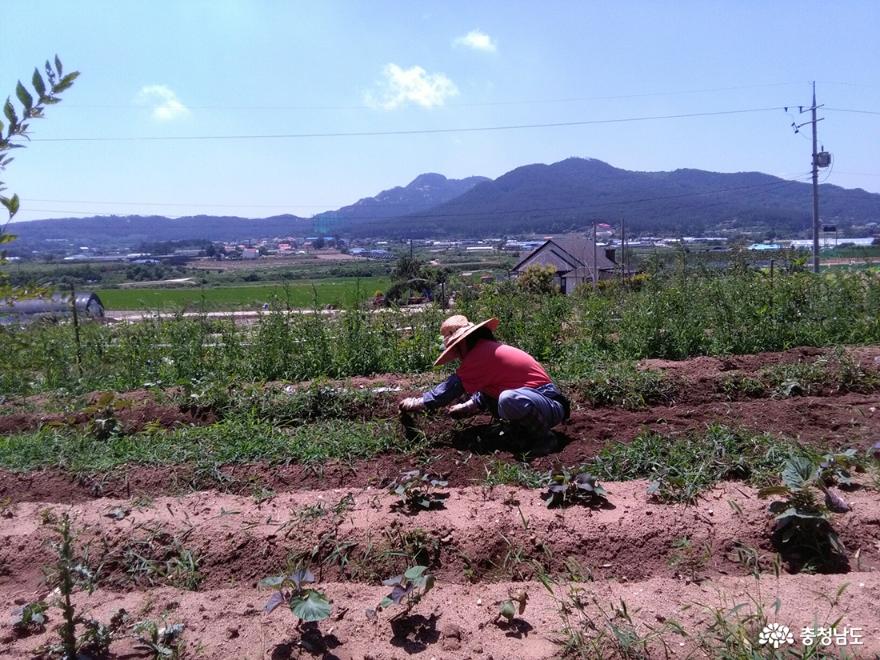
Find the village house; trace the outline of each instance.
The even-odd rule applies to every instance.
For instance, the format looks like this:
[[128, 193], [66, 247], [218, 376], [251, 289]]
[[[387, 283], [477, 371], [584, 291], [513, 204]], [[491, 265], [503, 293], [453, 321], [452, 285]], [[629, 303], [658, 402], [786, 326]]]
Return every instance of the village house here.
[[618, 265], [615, 260], [615, 249], [598, 245], [594, 248], [593, 240], [577, 234], [568, 234], [547, 239], [538, 247], [522, 259], [511, 271], [512, 277], [517, 277], [527, 268], [534, 265], [553, 266], [556, 270], [556, 277], [562, 293], [571, 294], [579, 284], [592, 282], [595, 270], [598, 280], [608, 279], [620, 274]]

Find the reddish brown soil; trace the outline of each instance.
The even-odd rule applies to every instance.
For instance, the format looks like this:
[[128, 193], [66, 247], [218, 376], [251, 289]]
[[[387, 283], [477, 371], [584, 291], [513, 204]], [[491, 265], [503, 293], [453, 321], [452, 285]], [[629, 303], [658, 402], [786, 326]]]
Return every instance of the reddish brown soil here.
[[[574, 589], [597, 628], [582, 628], [587, 637], [610, 631], [604, 615], [624, 626], [612, 608], [624, 602], [639, 634], [664, 633], [649, 644], [649, 657], [715, 658], [719, 653], [701, 646], [717, 607], [731, 620], [754, 612], [760, 603], [771, 621], [790, 626], [797, 635], [803, 626], [838, 624], [861, 629], [863, 646], [848, 649], [853, 657], [879, 657], [880, 634], [880, 500], [868, 474], [861, 476], [863, 487], [844, 494], [853, 511], [832, 520], [849, 552], [847, 562], [825, 575], [789, 574], [800, 563], [797, 556], [784, 556], [781, 575], [774, 577], [768, 505], [744, 484], [722, 483], [691, 506], [659, 504], [647, 497], [645, 481], [607, 484], [610, 506], [546, 509], [539, 490], [481, 486], [495, 461], [515, 462], [486, 416], [460, 424], [439, 416], [418, 418], [417, 424], [437, 441], [420, 457], [391, 454], [352, 464], [331, 463], [315, 466], [230, 465], [221, 467], [227, 492], [217, 492], [217, 478], [204, 479], [189, 466], [129, 467], [106, 474], [78, 477], [56, 470], [19, 474], [0, 472], [0, 658], [36, 657], [40, 648], [57, 640], [61, 614], [53, 605], [47, 630], [19, 639], [6, 621], [14, 608], [39, 598], [51, 600], [43, 569], [53, 563], [54, 524], [65, 511], [73, 517], [78, 546], [88, 546], [90, 563], [101, 566], [97, 592], [74, 597], [79, 610], [106, 623], [122, 607], [132, 616], [123, 636], [111, 645], [111, 658], [151, 658], [136, 646], [130, 623], [150, 618], [161, 625], [183, 622], [186, 657], [222, 658], [485, 659], [560, 658], [564, 617], [560, 604]], [[672, 362], [646, 361], [641, 368], [663, 370], [677, 385], [670, 401], [641, 410], [591, 406], [576, 400], [572, 419], [558, 429], [567, 442], [558, 454], [532, 460], [532, 467], [546, 470], [556, 461], [571, 465], [592, 457], [611, 441], [629, 442], [644, 428], [671, 435], [701, 430], [713, 423], [784, 434], [823, 448], [866, 447], [880, 437], [878, 394], [825, 391], [821, 396], [727, 400], [718, 384], [733, 372], [752, 376], [769, 365], [815, 359], [825, 353], [812, 348], [781, 353]], [[311, 565], [334, 605], [333, 617], [317, 626], [300, 628], [284, 607], [267, 616], [260, 611], [269, 593], [256, 587], [258, 580], [301, 560]], [[450, 491], [442, 509], [412, 515], [395, 509], [383, 486], [402, 470], [423, 465], [450, 478]], [[407, 616], [392, 618], [395, 611], [368, 613], [389, 590], [380, 581], [416, 561], [431, 566], [438, 584]], [[117, 416], [134, 431], [152, 422], [166, 426], [209, 422], [158, 402], [147, 392], [132, 392]], [[370, 413], [390, 417], [396, 399], [425, 385], [425, 376], [408, 379], [384, 376], [347, 381], [344, 386], [364, 388], [398, 383], [404, 391], [382, 395]], [[526, 612], [507, 627], [490, 623], [511, 589], [525, 589], [530, 597]], [[13, 414], [40, 425], [51, 418], [35, 397], [0, 419], [18, 431]], [[198, 561], [198, 592], [181, 588], [188, 572], [172, 570], [186, 550]], [[873, 368], [880, 348], [852, 349], [862, 365]], [[758, 579], [741, 559], [752, 552], [758, 558]], [[551, 594], [537, 578], [547, 571], [558, 584]], [[613, 648], [603, 645], [596, 657], [615, 657]], [[671, 631], [674, 620], [688, 636]], [[88, 424], [89, 414], [73, 422]]]
[[[119, 424], [120, 431], [127, 433], [137, 433], [151, 426], [167, 429], [187, 425], [206, 425], [217, 421], [217, 415], [210, 410], [194, 409], [184, 409], [180, 406], [159, 404], [147, 397], [137, 397], [135, 393], [126, 393], [119, 398], [125, 406], [113, 411], [113, 415]], [[0, 434], [20, 433], [38, 429], [45, 426], [56, 427], [86, 427], [96, 419], [101, 417], [104, 413], [98, 410], [67, 413], [20, 412], [0, 416]]]
[[[628, 442], [645, 429], [671, 435], [702, 430], [714, 423], [785, 435], [824, 449], [851, 447], [865, 449], [880, 437], [880, 402], [877, 395], [852, 393], [826, 397], [801, 397], [655, 406], [644, 410], [630, 411], [618, 408], [584, 408], [573, 411], [572, 419], [556, 429], [566, 445], [558, 453], [531, 461], [534, 468], [547, 469], [556, 461], [571, 465], [591, 459], [610, 442]], [[190, 466], [132, 466], [104, 474], [76, 477], [57, 469], [18, 474], [0, 469], [0, 498], [8, 497], [15, 501], [37, 500], [66, 502], [101, 496], [127, 497], [138, 494], [154, 495], [217, 486], [217, 481], [202, 481]], [[232, 465], [220, 469], [229, 479], [228, 490], [249, 492], [256, 484], [281, 492], [299, 489], [380, 486], [419, 460], [405, 455], [390, 454], [352, 463], [327, 463], [316, 466]], [[487, 469], [496, 461], [515, 462], [520, 458], [506, 449], [487, 416], [456, 424], [442, 417], [420, 418], [417, 424], [439, 439], [429, 454], [431, 470], [447, 476], [454, 487], [483, 482]]]
[[[836, 517], [835, 524], [853, 557], [848, 575], [770, 575], [766, 504], [739, 484], [722, 484], [693, 507], [652, 503], [645, 496], [645, 482], [608, 483], [610, 508], [547, 510], [536, 491], [509, 488], [453, 490], [443, 509], [411, 516], [393, 510], [393, 497], [373, 491], [306, 491], [286, 494], [258, 504], [252, 499], [206, 492], [145, 502], [99, 499], [73, 506], [31, 502], [14, 505], [0, 521], [0, 607], [9, 612], [17, 604], [47, 596], [42, 567], [51, 564], [52, 521], [66, 511], [73, 516], [79, 545], [89, 545], [91, 562], [103, 565], [99, 591], [76, 601], [104, 622], [121, 606], [140, 619], [185, 623], [188, 648], [201, 647], [204, 657], [312, 657], [368, 658], [402, 658], [415, 653], [438, 658], [551, 658], [560, 655], [555, 640], [563, 626], [558, 605], [534, 577], [538, 564], [562, 585], [582, 586], [587, 609], [596, 617], [596, 605], [608, 609], [623, 599], [640, 633], [669, 618], [678, 621], [691, 637], [667, 633], [663, 638], [675, 653], [697, 652], [698, 636], [711, 622], [707, 607], [732, 608], [753, 598], [768, 607], [777, 596], [783, 605], [775, 620], [795, 628], [843, 617], [846, 625], [863, 628], [866, 652], [880, 652], [880, 611], [874, 605], [880, 594], [880, 502], [872, 490], [847, 493], [854, 512]], [[291, 616], [282, 609], [267, 617], [258, 611], [268, 594], [255, 589], [257, 579], [280, 571], [293, 556], [304, 552], [334, 604], [336, 617], [320, 624], [321, 634], [296, 632]], [[413, 554], [436, 573], [439, 586], [403, 620], [389, 621], [392, 612], [381, 612], [375, 623], [365, 613], [388, 591], [378, 581], [404, 568]], [[151, 577], [136, 570], [144, 558], [163, 564], [183, 547], [196, 553], [202, 578], [198, 593], [169, 587], [160, 572]], [[510, 628], [488, 623], [510, 588], [526, 589], [530, 598], [526, 613]], [[4, 627], [0, 638], [10, 657], [24, 657], [54, 636], [50, 632], [18, 640]], [[736, 543], [757, 549], [765, 571], [758, 581], [733, 558]], [[687, 535], [697, 559], [684, 563], [677, 545]], [[129, 638], [113, 644], [119, 658], [133, 648]], [[119, 521], [106, 515], [119, 508], [126, 514]], [[57, 624], [61, 615], [53, 608], [49, 620]], [[554, 595], [563, 599], [567, 590], [559, 586]], [[842, 597], [833, 596], [846, 583]]]

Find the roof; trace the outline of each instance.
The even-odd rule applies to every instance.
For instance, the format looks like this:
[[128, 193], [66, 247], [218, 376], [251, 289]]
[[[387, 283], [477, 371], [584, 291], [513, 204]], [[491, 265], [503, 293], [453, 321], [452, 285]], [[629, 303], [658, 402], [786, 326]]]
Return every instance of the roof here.
[[[0, 299], [0, 315], [7, 314], [42, 314], [59, 312], [65, 313], [70, 311], [70, 294], [55, 293], [50, 298], [34, 298], [16, 299], [10, 303], [5, 299]], [[97, 295], [91, 292], [77, 292], [76, 297], [76, 306], [78, 310], [87, 310], [91, 304], [95, 309], [104, 307]]]
[[[547, 240], [517, 263], [512, 270], [516, 271], [526, 262], [530, 260], [535, 254], [549, 246], [554, 247], [564, 254], [565, 261], [570, 262], [573, 268], [589, 268], [593, 265], [594, 247], [594, 242], [585, 236], [578, 234], [567, 234], [553, 237]], [[605, 247], [596, 247], [595, 252], [598, 270], [614, 270], [618, 265], [606, 256]]]

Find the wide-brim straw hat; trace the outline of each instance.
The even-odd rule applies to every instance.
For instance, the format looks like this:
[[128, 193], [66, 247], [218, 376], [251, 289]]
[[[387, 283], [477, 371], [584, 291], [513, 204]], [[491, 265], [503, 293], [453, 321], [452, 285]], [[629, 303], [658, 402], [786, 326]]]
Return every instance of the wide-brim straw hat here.
[[434, 363], [434, 366], [445, 364], [456, 357], [454, 354], [455, 347], [468, 336], [480, 328], [485, 327], [494, 332], [499, 324], [499, 320], [493, 317], [477, 324], [472, 323], [463, 315], [455, 315], [446, 319], [441, 325], [441, 336], [442, 334], [445, 349]]

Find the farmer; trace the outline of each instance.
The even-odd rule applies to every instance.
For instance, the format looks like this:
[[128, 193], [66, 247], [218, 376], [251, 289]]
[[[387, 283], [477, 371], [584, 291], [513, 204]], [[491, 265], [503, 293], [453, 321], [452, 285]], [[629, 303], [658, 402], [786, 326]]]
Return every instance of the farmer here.
[[522, 449], [534, 456], [547, 454], [558, 449], [558, 439], [550, 429], [569, 417], [569, 402], [556, 387], [542, 366], [528, 353], [497, 341], [492, 333], [499, 325], [498, 319], [492, 318], [477, 324], [471, 323], [464, 315], [454, 315], [443, 321], [441, 328], [445, 350], [435, 362], [435, 366], [457, 359], [460, 363], [457, 370], [443, 382], [421, 396], [405, 398], [399, 404], [399, 410], [410, 412], [439, 409], [452, 403], [466, 393], [470, 398], [449, 408], [448, 413], [452, 418], [463, 419], [487, 410], [496, 418], [509, 421], [519, 433]]

